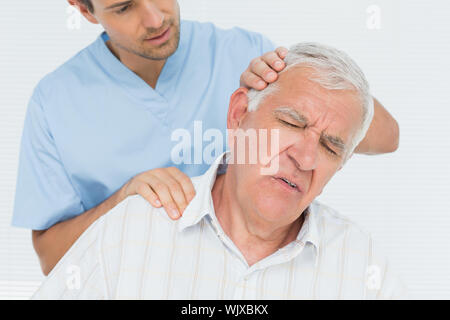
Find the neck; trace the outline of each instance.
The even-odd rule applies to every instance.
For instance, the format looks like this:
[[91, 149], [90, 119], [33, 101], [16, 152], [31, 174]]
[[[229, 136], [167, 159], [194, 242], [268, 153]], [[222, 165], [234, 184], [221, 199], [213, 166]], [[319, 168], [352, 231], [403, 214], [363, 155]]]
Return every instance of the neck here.
[[292, 223], [286, 226], [274, 226], [274, 224], [257, 218], [258, 214], [255, 212], [248, 212], [239, 202], [237, 196], [235, 185], [233, 178], [229, 171], [231, 166], [229, 166], [227, 173], [217, 177], [215, 184], [212, 191], [213, 202], [216, 215], [224, 231], [242, 253], [248, 264], [250, 266], [265, 258], [296, 239], [297, 236], [303, 223], [303, 215]]
[[116, 45], [110, 41], [107, 41], [106, 44], [110, 50], [122, 63], [136, 74], [142, 79], [150, 86], [154, 89], [166, 61], [167, 60], [154, 60], [145, 58], [130, 52]]

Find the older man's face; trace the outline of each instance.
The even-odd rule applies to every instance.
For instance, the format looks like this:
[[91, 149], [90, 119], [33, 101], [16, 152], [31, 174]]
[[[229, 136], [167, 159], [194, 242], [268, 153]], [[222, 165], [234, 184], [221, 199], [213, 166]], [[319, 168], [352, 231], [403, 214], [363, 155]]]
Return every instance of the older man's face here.
[[[281, 74], [277, 83], [279, 90], [270, 96], [266, 97], [255, 112], [238, 111], [246, 101], [237, 91], [232, 99], [228, 119], [229, 129], [279, 129], [279, 150], [270, 157], [271, 163], [235, 165], [232, 171], [235, 176], [237, 197], [247, 210], [255, 215], [249, 219], [267, 223], [274, 227], [286, 225], [296, 220], [309, 205], [321, 192], [330, 179], [341, 167], [353, 137], [360, 128], [363, 111], [355, 91], [333, 91], [324, 89], [317, 83], [310, 81], [307, 77], [311, 69], [295, 67]], [[261, 169], [272, 165], [274, 161], [279, 161], [278, 173], [271, 175], [263, 175]], [[236, 144], [230, 148], [235, 152]]]

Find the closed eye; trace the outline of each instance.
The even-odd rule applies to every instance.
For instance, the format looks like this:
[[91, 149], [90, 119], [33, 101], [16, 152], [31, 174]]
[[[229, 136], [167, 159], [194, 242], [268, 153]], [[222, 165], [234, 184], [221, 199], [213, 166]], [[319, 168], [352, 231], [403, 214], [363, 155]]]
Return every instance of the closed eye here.
[[126, 4], [128, 5], [125, 5], [115, 12], [118, 14], [121, 14], [125, 12], [130, 8], [131, 4]]
[[335, 156], [338, 156], [338, 154], [333, 150], [325, 143], [322, 143], [322, 145], [325, 149], [326, 151]]
[[287, 121], [280, 119], [277, 120], [281, 121], [279, 122], [290, 127], [297, 128], [303, 128], [299, 126], [291, 123]]

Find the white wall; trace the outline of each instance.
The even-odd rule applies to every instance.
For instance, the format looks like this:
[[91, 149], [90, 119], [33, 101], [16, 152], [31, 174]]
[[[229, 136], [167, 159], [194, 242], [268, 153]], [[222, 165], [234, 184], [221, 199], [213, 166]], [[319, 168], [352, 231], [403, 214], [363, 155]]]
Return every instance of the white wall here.
[[[389, 255], [414, 295], [419, 298], [450, 298], [450, 158], [449, 122], [450, 118], [450, 61], [450, 20], [446, 17], [450, 11], [450, 2], [443, 0], [381, 0], [377, 1], [357, 0], [180, 0], [183, 19], [211, 21], [222, 27], [240, 26], [267, 34], [275, 43], [286, 46], [301, 41], [317, 41], [335, 46], [348, 52], [362, 66], [368, 77], [374, 93], [397, 119], [401, 127], [401, 147], [395, 154], [375, 157], [355, 156], [328, 186], [321, 199], [358, 222], [371, 232]], [[0, 13], [0, 250], [0, 298], [27, 298], [43, 279], [31, 244], [30, 231], [10, 228], [20, 138], [27, 102], [32, 89], [41, 77], [52, 70], [96, 38], [101, 29], [82, 20], [79, 29], [69, 30], [66, 1], [41, 0], [37, 1], [10, 1], [3, 3]], [[380, 9], [381, 29], [371, 29], [366, 25], [370, 15], [366, 9], [375, 4]]]

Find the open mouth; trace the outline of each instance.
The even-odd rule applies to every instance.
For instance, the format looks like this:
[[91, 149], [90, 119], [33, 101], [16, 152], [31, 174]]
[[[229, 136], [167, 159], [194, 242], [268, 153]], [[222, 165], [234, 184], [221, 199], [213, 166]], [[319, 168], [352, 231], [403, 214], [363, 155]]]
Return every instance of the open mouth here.
[[279, 178], [286, 183], [291, 187], [293, 188], [297, 188], [297, 185], [296, 184], [291, 182], [288, 180], [284, 178]]
[[298, 185], [288, 179], [284, 177], [272, 177], [276, 180], [284, 187], [288, 190], [296, 192], [300, 192]]

